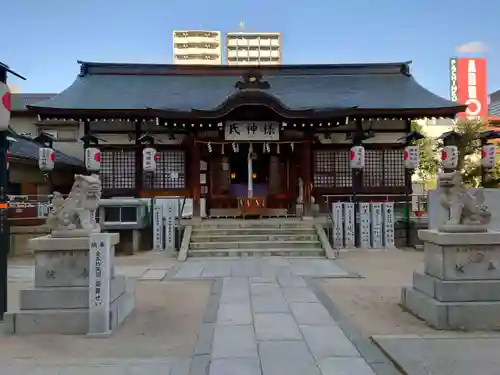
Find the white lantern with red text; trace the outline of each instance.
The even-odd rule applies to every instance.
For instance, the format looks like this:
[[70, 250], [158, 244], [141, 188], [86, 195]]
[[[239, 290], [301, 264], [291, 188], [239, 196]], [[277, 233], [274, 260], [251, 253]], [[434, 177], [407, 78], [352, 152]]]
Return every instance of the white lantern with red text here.
[[446, 169], [453, 169], [457, 167], [458, 163], [458, 150], [457, 146], [450, 145], [448, 146], [444, 146], [441, 153], [442, 166]]
[[157, 150], [151, 147], [148, 147], [143, 149], [143, 171], [148, 172], [153, 172], [156, 170]]
[[483, 168], [490, 169], [494, 168], [496, 164], [496, 145], [494, 144], [487, 144], [482, 146], [482, 153], [481, 164]]
[[39, 154], [38, 161], [39, 169], [43, 171], [50, 171], [54, 169], [55, 161], [55, 154], [53, 148], [44, 147], [39, 149]]
[[351, 169], [363, 169], [365, 164], [365, 150], [363, 146], [353, 146], [350, 150], [350, 164], [349, 164]]
[[405, 147], [404, 152], [404, 165], [406, 169], [416, 170], [419, 166], [419, 147], [415, 145], [412, 145], [410, 146]]
[[0, 130], [7, 130], [10, 122], [11, 112], [11, 93], [9, 87], [4, 83], [0, 82]]
[[86, 148], [85, 151], [85, 165], [87, 170], [89, 171], [93, 171], [95, 172], [100, 170], [101, 163], [101, 159], [100, 150], [97, 148]]

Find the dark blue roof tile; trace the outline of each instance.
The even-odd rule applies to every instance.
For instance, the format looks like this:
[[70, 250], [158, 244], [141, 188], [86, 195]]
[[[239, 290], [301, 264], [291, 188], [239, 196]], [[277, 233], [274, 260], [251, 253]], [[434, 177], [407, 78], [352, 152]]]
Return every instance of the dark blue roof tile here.
[[142, 64], [122, 64], [82, 63], [82, 72], [72, 85], [58, 95], [33, 105], [34, 109], [40, 108], [96, 110], [129, 110], [149, 108], [185, 112], [195, 109], [208, 111], [219, 107], [225, 100], [238, 92], [235, 83], [240, 80], [242, 70], [259, 71], [263, 75], [262, 80], [269, 82], [270, 88], [262, 91], [278, 99], [284, 107], [294, 110], [310, 109], [317, 110], [325, 110], [338, 108], [383, 109], [429, 109], [458, 107], [457, 104], [433, 94], [418, 83], [409, 73], [408, 63], [343, 65], [308, 65], [247, 68], [223, 66], [204, 67]]

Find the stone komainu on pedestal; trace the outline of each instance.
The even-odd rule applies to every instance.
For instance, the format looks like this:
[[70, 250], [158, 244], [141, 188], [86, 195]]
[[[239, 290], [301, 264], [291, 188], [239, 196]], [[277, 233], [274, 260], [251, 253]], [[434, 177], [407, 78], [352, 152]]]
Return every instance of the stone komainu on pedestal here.
[[[56, 192], [52, 201], [53, 206], [46, 223], [51, 230], [51, 235], [31, 239], [29, 245], [33, 251], [35, 260], [34, 289], [20, 290], [20, 302], [19, 311], [10, 311], [5, 314], [5, 328], [8, 333], [39, 333], [84, 334], [89, 333], [89, 308], [90, 304], [89, 271], [89, 235], [101, 231], [95, 219], [95, 211], [98, 207], [101, 194], [101, 184], [98, 175], [88, 176], [76, 175], [74, 184], [69, 195], [65, 200]], [[110, 252], [110, 329], [114, 330], [133, 311], [135, 300], [133, 292], [127, 289], [127, 282], [125, 276], [115, 275], [114, 258], [114, 247], [119, 241], [119, 234], [109, 233], [111, 247]]]
[[482, 191], [473, 195], [461, 186], [461, 178], [458, 172], [440, 174], [438, 189], [440, 203], [448, 212], [447, 220], [439, 225], [437, 230], [419, 230], [419, 237], [424, 243], [424, 273], [413, 273], [413, 286], [402, 289], [402, 304], [414, 314], [423, 319], [430, 325], [439, 329], [453, 329], [468, 330], [500, 328], [500, 233], [487, 230], [491, 215], [484, 203]]

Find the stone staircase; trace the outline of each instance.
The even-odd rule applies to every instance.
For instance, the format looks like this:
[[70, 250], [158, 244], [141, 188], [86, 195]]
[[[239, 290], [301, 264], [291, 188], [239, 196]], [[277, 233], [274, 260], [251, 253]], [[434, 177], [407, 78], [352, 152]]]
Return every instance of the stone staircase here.
[[188, 251], [188, 257], [209, 257], [213, 256], [224, 257], [271, 256], [291, 256], [324, 257], [325, 253], [312, 222], [311, 223], [298, 220], [280, 219], [232, 220], [216, 219], [194, 224]]

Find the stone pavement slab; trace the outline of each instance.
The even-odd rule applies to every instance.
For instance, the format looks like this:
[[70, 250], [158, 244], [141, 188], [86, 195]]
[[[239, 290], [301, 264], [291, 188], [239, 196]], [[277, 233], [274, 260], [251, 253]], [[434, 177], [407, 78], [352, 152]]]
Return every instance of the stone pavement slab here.
[[321, 371], [322, 375], [376, 375], [368, 365], [363, 358], [349, 358], [335, 357], [333, 358], [328, 358], [324, 359], [319, 362], [319, 367]]
[[258, 341], [302, 340], [302, 337], [297, 324], [291, 314], [277, 313], [267, 313], [263, 314], [255, 314], [254, 316], [256, 337]]
[[216, 325], [247, 325], [252, 324], [252, 317], [250, 304], [249, 302], [233, 303], [225, 303], [221, 301], [218, 312]]
[[313, 303], [293, 302], [295, 303], [290, 303], [290, 307], [297, 322], [301, 325], [330, 325], [335, 324], [332, 318], [324, 307], [321, 303]]
[[257, 349], [255, 333], [253, 325], [235, 325], [227, 326], [217, 325], [215, 330], [212, 348], [212, 358], [257, 358]]
[[264, 342], [259, 344], [259, 352], [263, 375], [320, 375], [319, 370], [306, 344], [302, 341], [282, 341], [280, 342]]
[[284, 281], [288, 277], [294, 276], [323, 277], [333, 278], [338, 277], [358, 277], [342, 269], [332, 260], [328, 259], [304, 259], [277, 257], [263, 257], [259, 258], [238, 259], [228, 258], [217, 259], [209, 258], [190, 258], [185, 262], [179, 263], [177, 272], [169, 273], [169, 277], [176, 278], [193, 278], [216, 277], [225, 277], [229, 276], [236, 277], [282, 277]]
[[228, 358], [226, 359], [220, 359], [212, 360], [209, 375], [262, 375], [259, 359], [245, 358]]
[[473, 374], [488, 375], [498, 375], [500, 371], [500, 336], [485, 337], [481, 334], [477, 337], [454, 335], [429, 337], [402, 336], [374, 336], [373, 339], [393, 361], [397, 363], [408, 375], [469, 375]]
[[332, 325], [323, 326], [317, 325], [315, 326], [300, 326], [301, 332], [315, 359], [318, 361], [325, 358], [338, 356], [345, 357], [360, 357], [359, 353], [352, 343], [347, 338], [339, 327]]
[[189, 371], [190, 359], [172, 359], [168, 358], [154, 359], [132, 358], [121, 359], [120, 358], [102, 360], [63, 364], [47, 363], [40, 363], [30, 360], [23, 360], [7, 361], [3, 360], [0, 364], [0, 373], [12, 375], [86, 375], [90, 374], [97, 375], [189, 375]]

